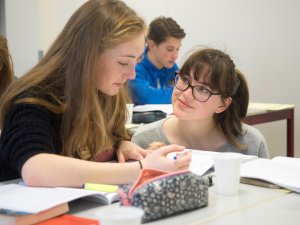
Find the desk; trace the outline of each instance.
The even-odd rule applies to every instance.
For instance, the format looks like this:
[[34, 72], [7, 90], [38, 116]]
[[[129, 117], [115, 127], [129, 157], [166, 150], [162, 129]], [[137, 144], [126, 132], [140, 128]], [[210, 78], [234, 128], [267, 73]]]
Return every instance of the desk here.
[[[299, 224], [300, 218], [300, 194], [292, 193], [282, 189], [272, 189], [240, 184], [240, 192], [238, 196], [232, 197], [225, 197], [215, 194], [214, 186], [209, 189], [209, 205], [206, 207], [155, 221], [144, 224], [147, 225], [172, 225], [176, 224], [181, 225], [196, 225], [200, 224], [211, 225], [222, 225], [226, 224], [235, 225], [251, 225], [255, 224], [274, 225], [280, 225], [284, 224], [293, 225]], [[72, 203], [70, 213], [80, 216], [96, 219], [95, 213], [104, 208], [111, 207], [118, 207], [120, 204], [115, 204], [107, 206], [100, 206], [95, 203], [92, 203], [85, 200], [77, 200]]]
[[281, 120], [287, 120], [287, 153], [286, 155], [290, 157], [294, 157], [294, 110], [295, 106], [290, 104], [281, 104], [259, 103], [250, 103], [248, 109], [247, 115], [243, 122], [250, 125], [253, 125], [265, 123]]
[[[293, 225], [298, 225], [300, 220], [300, 193], [290, 192], [284, 189], [272, 189], [266, 188], [243, 184], [240, 184], [239, 196], [227, 197], [217, 195], [214, 186], [209, 188], [209, 202], [207, 207], [198, 209], [147, 223], [144, 225], [172, 225], [176, 224], [181, 225], [198, 225], [202, 224], [207, 225], [242, 225], [240, 224], [247, 225], [261, 224], [268, 225], [280, 225], [284, 224]], [[96, 213], [103, 209], [110, 208], [119, 207], [119, 203], [103, 206], [98, 203], [82, 199], [79, 199], [74, 201], [70, 202], [70, 210], [68, 214], [71, 214], [88, 218], [97, 219]], [[2, 182], [0, 185], [19, 182], [19, 180], [12, 180], [14, 181]]]

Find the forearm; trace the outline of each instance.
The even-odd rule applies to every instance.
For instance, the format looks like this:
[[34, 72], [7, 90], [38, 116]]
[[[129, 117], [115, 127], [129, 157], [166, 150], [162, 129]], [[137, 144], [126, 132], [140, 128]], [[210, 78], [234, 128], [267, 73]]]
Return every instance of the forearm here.
[[129, 183], [136, 179], [140, 170], [138, 162], [126, 163], [103, 163], [86, 161], [72, 158], [49, 154], [39, 154], [27, 160], [22, 169], [22, 176], [26, 185], [33, 186], [56, 186], [81, 187], [85, 182], [112, 184], [124, 184]]

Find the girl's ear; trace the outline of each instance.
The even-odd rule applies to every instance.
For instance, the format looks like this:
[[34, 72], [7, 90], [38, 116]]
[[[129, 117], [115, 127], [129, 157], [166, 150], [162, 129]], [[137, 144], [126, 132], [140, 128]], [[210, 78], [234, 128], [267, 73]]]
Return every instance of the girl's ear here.
[[230, 105], [232, 101], [232, 98], [230, 97], [225, 98], [227, 99], [222, 100], [222, 104], [216, 109], [215, 113], [221, 113], [225, 111]]

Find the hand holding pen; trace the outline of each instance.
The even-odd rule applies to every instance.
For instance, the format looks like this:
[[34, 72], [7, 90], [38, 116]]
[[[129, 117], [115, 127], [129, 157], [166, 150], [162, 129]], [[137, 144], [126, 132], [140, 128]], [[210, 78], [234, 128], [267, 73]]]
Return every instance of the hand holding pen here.
[[187, 150], [189, 151], [184, 151], [177, 153], [173, 156], [173, 159], [176, 160], [184, 156], [188, 156], [186, 155], [191, 154], [191, 151]]
[[144, 169], [145, 168], [157, 168], [161, 170], [168, 171], [177, 171], [179, 170], [188, 169], [191, 161], [191, 152], [187, 152], [187, 151], [175, 160], [166, 156], [171, 153], [181, 154], [185, 147], [174, 144], [173, 145], [169, 145], [161, 147], [158, 149], [154, 151], [145, 158], [142, 161]]

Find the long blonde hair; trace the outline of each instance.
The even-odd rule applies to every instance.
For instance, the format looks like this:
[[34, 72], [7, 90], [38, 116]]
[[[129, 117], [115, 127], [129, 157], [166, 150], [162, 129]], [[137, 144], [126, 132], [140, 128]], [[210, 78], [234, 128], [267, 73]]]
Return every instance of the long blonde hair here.
[[5, 118], [12, 104], [23, 103], [37, 104], [45, 107], [55, 113], [62, 113], [61, 138], [63, 145], [63, 155], [72, 156], [80, 156], [81, 149], [88, 149], [91, 157], [97, 152], [106, 149], [116, 147], [121, 140], [130, 139], [125, 130], [126, 114], [126, 103], [128, 99], [127, 87], [123, 87], [116, 96], [109, 96], [97, 90], [95, 85], [96, 61], [101, 54], [107, 49], [129, 40], [138, 35], [146, 32], [146, 25], [143, 19], [123, 2], [118, 0], [90, 0], [81, 6], [71, 17], [43, 59], [32, 69], [10, 87], [0, 103], [1, 114], [0, 121], [2, 128], [4, 124]]

